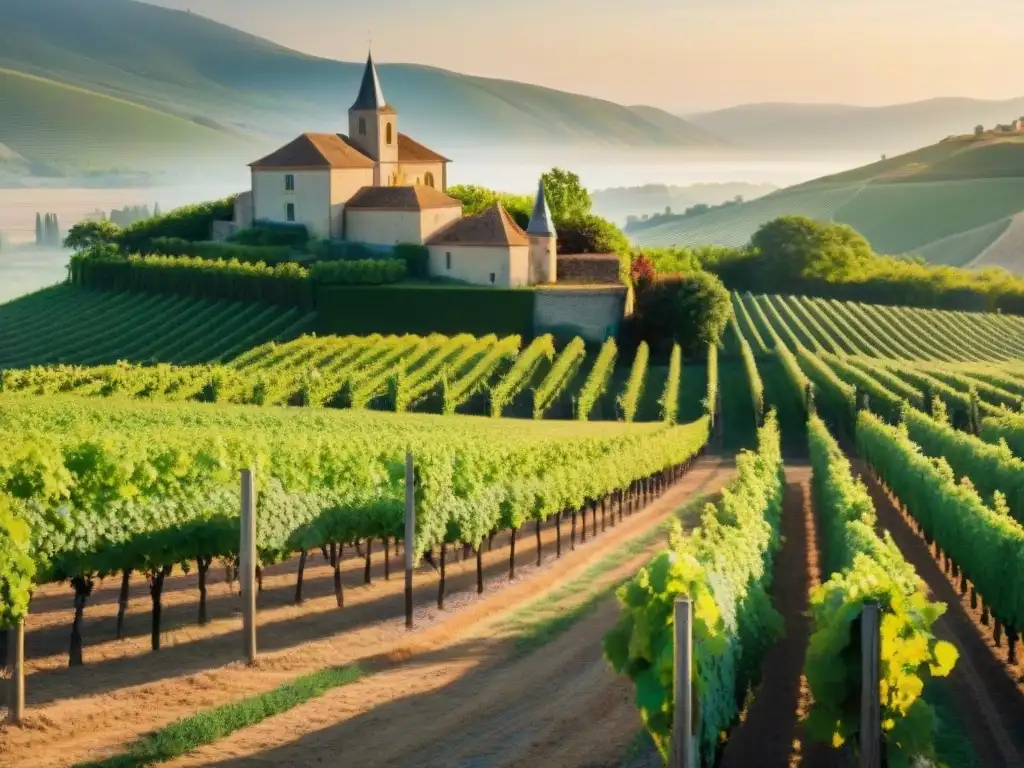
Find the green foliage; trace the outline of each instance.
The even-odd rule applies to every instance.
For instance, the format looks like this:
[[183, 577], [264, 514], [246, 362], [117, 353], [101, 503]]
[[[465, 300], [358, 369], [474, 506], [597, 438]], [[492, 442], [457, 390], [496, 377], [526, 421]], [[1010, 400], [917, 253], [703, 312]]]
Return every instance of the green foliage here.
[[4, 394], [0, 399], [0, 439], [7, 448], [0, 456], [0, 489], [24, 505], [39, 582], [84, 574], [112, 574], [126, 569], [149, 570], [186, 562], [198, 556], [231, 558], [238, 554], [238, 467], [256, 468], [259, 518], [257, 546], [261, 562], [272, 563], [299, 550], [369, 538], [401, 537], [404, 502], [404, 455], [412, 449], [420, 476], [415, 550], [418, 555], [443, 540], [452, 525], [474, 546], [505, 512], [544, 517], [691, 459], [708, 438], [706, 420], [679, 428], [582, 431], [587, 425], [522, 422], [522, 429], [489, 419], [413, 419], [359, 411], [334, 412], [76, 400], [68, 398], [27, 398]]
[[588, 214], [581, 217], [558, 222], [556, 217], [557, 241], [557, 253], [562, 254], [617, 254], [621, 256], [627, 255], [631, 249], [628, 238], [612, 223], [594, 214]]
[[397, 285], [388, 287], [317, 286], [315, 295], [320, 332], [326, 334], [413, 333], [442, 333], [449, 335], [464, 333], [532, 336], [535, 293], [527, 290], [438, 286]]
[[88, 251], [98, 246], [103, 246], [116, 243], [121, 233], [121, 229], [115, 224], [106, 220], [95, 220], [77, 223], [71, 227], [63, 242], [63, 246], [78, 252]]
[[603, 344], [591, 370], [584, 383], [577, 397], [575, 417], [579, 420], [587, 421], [599, 398], [604, 394], [613, 371], [618, 350], [614, 338], [608, 338]]
[[861, 680], [860, 615], [864, 603], [878, 603], [881, 613], [881, 722], [888, 765], [909, 767], [917, 756], [934, 760], [934, 712], [921, 696], [929, 677], [948, 675], [957, 659], [957, 650], [948, 642], [936, 640], [932, 626], [945, 610], [943, 603], [929, 603], [927, 589], [887, 533], [884, 539], [875, 535], [875, 510], [864, 484], [853, 478], [848, 460], [822, 421], [813, 415], [808, 424], [813, 490], [827, 568], [833, 574], [811, 595], [813, 631], [805, 662], [805, 671], [814, 701], [806, 722], [811, 737], [837, 748], [856, 738], [860, 730], [859, 709]]
[[661, 411], [662, 420], [668, 423], [675, 423], [678, 417], [679, 403], [679, 395], [682, 379], [682, 355], [680, 346], [676, 343], [671, 350], [668, 371], [663, 392], [659, 400]]
[[822, 223], [803, 216], [784, 216], [764, 224], [751, 238], [750, 247], [782, 274], [802, 278], [817, 278], [830, 282], [842, 282], [861, 271], [874, 257], [868, 242], [854, 230], [846, 225]]
[[306, 226], [300, 223], [283, 223], [259, 221], [251, 227], [235, 231], [230, 237], [230, 242], [251, 246], [269, 246], [288, 247], [294, 249], [305, 249], [310, 239], [310, 235]]
[[910, 515], [918, 522], [926, 536], [954, 560], [999, 621], [1009, 627], [1024, 627], [1024, 594], [1019, 587], [1024, 581], [1024, 528], [1011, 517], [1002, 498], [993, 508], [986, 506], [970, 482], [958, 482], [946, 459], [930, 459], [921, 454], [917, 445], [910, 440], [905, 426], [892, 428], [864, 410], [858, 414], [857, 439], [859, 450], [894, 495], [901, 500]]
[[518, 225], [524, 229], [528, 226], [533, 206], [533, 200], [531, 196], [497, 192], [488, 188], [476, 185], [457, 185], [447, 188], [446, 194], [463, 202], [463, 215], [468, 216], [479, 214], [496, 203], [500, 203], [512, 216]]
[[16, 506], [12, 498], [5, 493], [0, 492], [0, 630], [16, 625], [28, 612], [32, 584], [35, 573], [35, 564], [30, 553], [30, 528], [24, 518], [16, 512]]
[[673, 610], [676, 599], [686, 597], [693, 601], [694, 695], [697, 746], [702, 764], [712, 765], [721, 735], [736, 722], [747, 690], [754, 684], [764, 652], [782, 633], [782, 623], [769, 598], [773, 557], [779, 546], [779, 521], [784, 483], [777, 419], [772, 411], [758, 433], [758, 452], [742, 452], [737, 459], [737, 474], [723, 492], [721, 502], [705, 506], [700, 527], [687, 539], [676, 522], [667, 548], [616, 592], [622, 609], [618, 624], [604, 637], [604, 654], [615, 671], [626, 675], [634, 682], [641, 718], [664, 759], [668, 758], [673, 718], [674, 629]]
[[575, 337], [563, 349], [555, 359], [548, 374], [541, 382], [533, 393], [533, 419], [541, 419], [570, 383], [584, 361], [586, 354], [585, 342], [579, 337]]
[[246, 263], [263, 263], [269, 266], [275, 266], [281, 263], [303, 261], [307, 257], [298, 253], [290, 246], [278, 245], [246, 244], [233, 242], [191, 241], [178, 238], [165, 238], [161, 237], [150, 240], [147, 256], [157, 255], [168, 256], [190, 256], [208, 260], [235, 260]]
[[136, 223], [122, 231], [118, 239], [118, 244], [125, 253], [148, 253], [151, 241], [156, 238], [178, 238], [191, 241], [205, 241], [210, 239], [213, 221], [229, 221], [233, 219], [235, 196], [220, 200], [178, 208], [158, 217], [153, 217]]
[[715, 416], [717, 409], [717, 403], [719, 391], [719, 382], [718, 349], [717, 345], [709, 345], [707, 353], [707, 371], [706, 380], [707, 382], [706, 393], [702, 403], [704, 412], [710, 414], [714, 423]]
[[393, 248], [393, 257], [399, 259], [405, 263], [408, 276], [417, 279], [426, 279], [429, 275], [429, 250], [426, 246], [410, 243], [400, 243]]
[[512, 367], [490, 391], [490, 413], [492, 417], [500, 417], [507, 406], [533, 379], [542, 367], [549, 366], [555, 355], [554, 341], [552, 336], [548, 334], [536, 338], [517, 359]]
[[407, 268], [405, 260], [391, 259], [368, 259], [364, 260], [316, 262], [310, 269], [309, 276], [314, 283], [321, 285], [381, 285], [400, 282], [407, 278]]
[[737, 338], [751, 395], [755, 418], [759, 424], [765, 411], [764, 384], [757, 367], [757, 363], [750, 345], [742, 333], [734, 315], [730, 320], [730, 325]]
[[625, 422], [632, 422], [635, 417], [643, 392], [646, 379], [649, 359], [649, 348], [646, 342], [640, 342], [630, 372], [625, 389], [617, 400], [621, 417]]
[[447, 382], [442, 400], [442, 414], [453, 415], [458, 408], [468, 401], [471, 396], [483, 389], [502, 363], [517, 356], [521, 347], [521, 337], [517, 335], [503, 338], [487, 350], [473, 366], [461, 376]]
[[297, 264], [286, 263], [271, 267], [261, 263], [250, 263], [233, 260], [208, 260], [197, 257], [132, 256], [118, 259], [93, 258], [77, 255], [72, 257], [70, 265], [72, 280], [77, 285], [109, 291], [127, 290], [160, 293], [181, 294], [204, 298], [264, 302], [308, 309], [313, 308], [313, 292], [307, 269]]
[[708, 345], [718, 345], [732, 312], [729, 294], [719, 280], [709, 273], [699, 272], [690, 274], [666, 277], [637, 293], [634, 327], [637, 337], [648, 342], [654, 351], [667, 352], [673, 344], [679, 344], [688, 358], [703, 354]]
[[582, 185], [578, 175], [569, 171], [556, 167], [542, 175], [546, 198], [556, 223], [580, 220], [592, 212], [592, 201], [588, 192]]

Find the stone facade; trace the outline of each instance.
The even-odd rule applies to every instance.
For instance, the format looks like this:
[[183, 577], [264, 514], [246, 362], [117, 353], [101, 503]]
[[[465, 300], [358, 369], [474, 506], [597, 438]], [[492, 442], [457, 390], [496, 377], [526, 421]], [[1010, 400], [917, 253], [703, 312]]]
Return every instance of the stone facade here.
[[551, 289], [537, 288], [534, 309], [534, 329], [537, 334], [564, 329], [571, 329], [586, 341], [602, 342], [609, 337], [616, 336], [626, 311], [627, 290], [624, 286], [592, 289]]

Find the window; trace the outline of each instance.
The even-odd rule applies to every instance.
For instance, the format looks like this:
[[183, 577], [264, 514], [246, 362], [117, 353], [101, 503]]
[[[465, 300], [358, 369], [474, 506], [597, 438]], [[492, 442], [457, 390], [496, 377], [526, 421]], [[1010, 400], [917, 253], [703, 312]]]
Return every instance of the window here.
[[294, 191], [295, 187], [295, 179], [293, 174], [285, 174], [285, 191]]
[[424, 184], [430, 187], [434, 187], [434, 178], [432, 172], [426, 172], [424, 179]]
[[452, 261], [450, 252], [446, 252], [446, 269], [450, 270], [451, 268]]
[[495, 273], [490, 273], [490, 283], [493, 284], [495, 283]]
[[358, 121], [358, 131], [359, 135], [366, 135], [366, 121], [364, 117], [360, 117]]
[[[295, 222], [295, 205], [292, 203], [286, 203], [286, 220], [290, 222]], [[493, 275], [492, 277], [492, 283], [493, 281]]]
[[392, 130], [392, 124], [388, 123], [386, 125], [386, 142], [388, 145], [392, 144], [393, 137]]

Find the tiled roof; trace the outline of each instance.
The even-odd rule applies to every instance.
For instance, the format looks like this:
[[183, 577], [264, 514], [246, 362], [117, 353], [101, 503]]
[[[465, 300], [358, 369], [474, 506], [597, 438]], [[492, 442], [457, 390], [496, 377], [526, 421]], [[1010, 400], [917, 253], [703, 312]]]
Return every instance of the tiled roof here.
[[270, 154], [249, 165], [253, 168], [374, 168], [374, 161], [349, 144], [345, 137], [337, 134], [321, 133], [304, 133], [292, 141]]
[[437, 153], [412, 139], [407, 135], [402, 133], [398, 133], [398, 160], [400, 163], [433, 162], [451, 162], [449, 159]]
[[419, 210], [448, 207], [461, 206], [461, 202], [430, 186], [419, 186], [361, 187], [346, 204], [346, 209], [395, 210]]
[[529, 238], [508, 213], [498, 202], [477, 215], [459, 219], [438, 231], [427, 241], [427, 245], [517, 246], [529, 246]]
[[350, 109], [355, 110], [377, 110], [387, 106], [371, 53], [369, 53], [357, 97]]

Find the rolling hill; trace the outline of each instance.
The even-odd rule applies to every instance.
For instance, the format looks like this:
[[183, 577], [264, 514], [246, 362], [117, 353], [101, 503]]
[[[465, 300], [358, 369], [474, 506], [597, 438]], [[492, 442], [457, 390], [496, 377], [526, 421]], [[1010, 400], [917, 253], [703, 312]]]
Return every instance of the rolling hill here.
[[696, 217], [660, 216], [630, 227], [627, 234], [639, 245], [655, 247], [712, 244], [739, 246], [745, 244], [760, 225], [780, 215], [797, 214], [849, 224], [866, 236], [876, 251], [895, 255], [916, 254], [931, 262], [961, 266], [1000, 266], [1024, 274], [1024, 250], [1003, 242], [1004, 237], [1020, 242], [1020, 225], [1011, 226], [1011, 220], [1024, 210], [1024, 137], [987, 135], [980, 137], [958, 137], [893, 158], [782, 190], [744, 204], [712, 211]]
[[732, 143], [758, 149], [785, 150], [867, 150], [895, 154], [934, 141], [936, 137], [966, 133], [979, 123], [988, 126], [1004, 123], [1024, 114], [1024, 98], [1001, 101], [989, 101], [964, 98], [937, 98], [919, 102], [877, 107], [866, 107], [832, 104], [802, 104], [772, 103], [744, 105], [711, 112], [684, 116], [687, 120]]
[[[216, 147], [223, 138], [250, 136], [264, 148], [300, 132], [346, 128], [346, 111], [357, 90], [364, 64], [340, 62], [309, 56], [190, 13], [175, 11], [129, 0], [0, 0], [0, 68], [20, 75], [16, 104], [0, 109], [0, 142], [30, 163], [50, 165], [52, 151], [46, 135], [58, 132], [47, 109], [55, 87], [75, 87], [76, 99], [91, 95], [78, 129], [84, 135], [99, 134], [111, 124], [128, 124], [134, 141], [118, 138], [119, 152], [88, 152], [87, 164], [120, 167], [124, 151], [144, 151], [174, 132], [188, 146]], [[424, 66], [383, 63], [378, 69], [388, 99], [399, 111], [405, 130], [442, 152], [468, 146], [586, 145], [652, 147], [682, 147], [718, 144], [715, 136], [659, 109], [630, 107], [523, 83], [468, 76]], [[33, 119], [41, 126], [41, 138], [32, 143], [25, 136], [24, 123]], [[25, 75], [35, 76], [36, 93], [26, 87]]]

